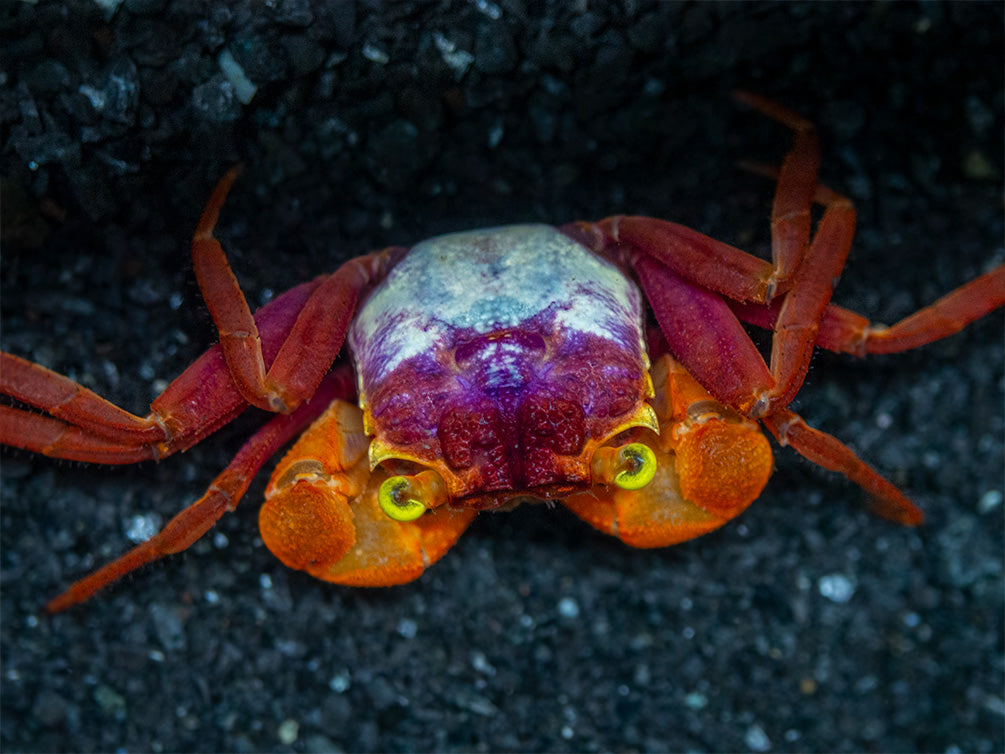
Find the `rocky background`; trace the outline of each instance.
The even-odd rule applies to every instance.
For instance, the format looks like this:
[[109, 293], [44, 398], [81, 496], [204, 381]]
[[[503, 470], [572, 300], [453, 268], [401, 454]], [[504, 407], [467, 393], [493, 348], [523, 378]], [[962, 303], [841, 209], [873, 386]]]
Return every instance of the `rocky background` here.
[[[785, 130], [735, 105], [727, 94], [738, 86], [776, 98], [820, 124], [824, 179], [859, 206], [859, 234], [835, 300], [881, 321], [893, 321], [1002, 260], [1003, 13], [1001, 3], [692, 3], [484, 0], [467, 2], [108, 0], [101, 2], [8, 2], [0, 5], [0, 173], [2, 177], [2, 347], [59, 369], [137, 413], [215, 338], [188, 261], [188, 239], [215, 179], [236, 160], [247, 165], [218, 227], [242, 286], [255, 305], [355, 254], [444, 232], [515, 221], [561, 222], [627, 212], [670, 218], [757, 253], [767, 251], [771, 182], [736, 169], [740, 159], [778, 162], [790, 143]], [[956, 337], [913, 353], [863, 361], [821, 353], [796, 404], [808, 421], [846, 441], [911, 496], [928, 516], [921, 528], [903, 529], [866, 514], [862, 491], [781, 448], [768, 490], [740, 520], [702, 539], [666, 550], [637, 551], [596, 533], [564, 511], [538, 506], [479, 518], [459, 544], [416, 584], [385, 590], [340, 589], [286, 569], [265, 550], [256, 532], [257, 481], [242, 506], [188, 552], [149, 567], [80, 608], [52, 618], [43, 601], [196, 498], [262, 418], [250, 415], [185, 455], [134, 467], [100, 468], [7, 452], [2, 455], [1, 745], [5, 751], [413, 751], [422, 750], [999, 751], [1003, 750], [1003, 338], [1000, 312]]]

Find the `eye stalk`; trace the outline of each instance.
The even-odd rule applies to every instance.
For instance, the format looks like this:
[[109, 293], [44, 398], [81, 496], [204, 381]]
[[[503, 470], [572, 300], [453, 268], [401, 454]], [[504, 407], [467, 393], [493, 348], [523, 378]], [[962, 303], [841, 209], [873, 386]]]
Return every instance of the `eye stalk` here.
[[396, 521], [405, 522], [416, 520], [429, 509], [435, 508], [447, 502], [447, 494], [444, 482], [436, 471], [427, 470], [414, 475], [401, 475], [389, 477], [381, 483], [378, 493], [378, 501], [381, 508], [387, 516]]
[[657, 469], [657, 461], [654, 453], [646, 444], [635, 442], [616, 447], [605, 446], [597, 449], [593, 456], [591, 465], [595, 482], [603, 484], [613, 484], [625, 490], [637, 490], [646, 486], [653, 478]]

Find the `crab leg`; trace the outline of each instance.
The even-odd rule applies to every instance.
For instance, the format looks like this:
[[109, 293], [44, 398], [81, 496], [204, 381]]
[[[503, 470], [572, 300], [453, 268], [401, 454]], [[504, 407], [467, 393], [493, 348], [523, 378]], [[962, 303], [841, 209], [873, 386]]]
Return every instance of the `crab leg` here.
[[[869, 354], [895, 353], [913, 349], [955, 334], [971, 323], [1005, 304], [1005, 264], [947, 293], [930, 305], [919, 310], [891, 326], [873, 324], [866, 318], [837, 304], [829, 304], [824, 311], [817, 336], [816, 346], [829, 350], [863, 357]], [[729, 302], [730, 307], [741, 321], [767, 329], [774, 329], [783, 299], [777, 299], [769, 305]]]
[[[748, 415], [757, 398], [770, 390], [772, 378], [759, 354], [728, 305], [719, 297], [694, 286], [647, 257], [643, 257], [635, 264], [642, 284], [670, 350], [688, 372], [716, 398]], [[790, 445], [798, 452], [823, 467], [841, 472], [876, 497], [877, 511], [886, 517], [900, 522], [919, 523], [921, 514], [915, 506], [898, 490], [834, 437], [808, 426], [795, 413], [777, 408], [773, 413], [761, 418], [782, 445]], [[773, 307], [748, 306], [744, 310], [775, 311], [785, 305], [776, 303]]]
[[1005, 305], [1005, 264], [952, 291], [931, 304], [889, 327], [868, 324], [864, 327], [844, 327], [839, 330], [839, 335], [827, 334], [832, 344], [824, 347], [854, 353], [855, 349], [864, 347], [864, 352], [873, 354], [892, 353], [912, 349], [949, 336], [959, 331], [968, 324], [998, 308]]
[[350, 367], [343, 366], [329, 374], [319, 387], [313, 399], [290, 414], [276, 416], [254, 434], [223, 472], [210, 484], [203, 496], [176, 515], [158, 534], [70, 586], [66, 591], [49, 602], [46, 608], [51, 612], [57, 612], [84, 601], [104, 587], [145, 564], [186, 549], [203, 535], [226, 513], [234, 510], [261, 466], [286, 443], [323, 412], [332, 400], [351, 396], [354, 391], [354, 378]]
[[[834, 193], [805, 259], [800, 265], [774, 320], [775, 333], [770, 372], [727, 304], [709, 290], [723, 293], [735, 302], [766, 302], [774, 273], [772, 265], [686, 228], [650, 218], [636, 217], [610, 218], [598, 224], [595, 229], [643, 253], [629, 255], [628, 260], [634, 269], [674, 354], [701, 383], [727, 404], [759, 417], [772, 407], [790, 401], [801, 386], [816, 339], [819, 322], [830, 298], [834, 282], [846, 259], [854, 228], [854, 211], [849, 202]], [[682, 259], [699, 261], [695, 270], [681, 271]], [[579, 226], [580, 233], [589, 232], [589, 226]], [[715, 264], [721, 264], [720, 273], [716, 278]], [[758, 306], [747, 303], [747, 309], [756, 310]]]
[[385, 276], [395, 257], [395, 251], [391, 249], [349, 260], [331, 275], [323, 279], [304, 305], [274, 360], [267, 370], [260, 335], [246, 299], [213, 232], [220, 210], [240, 168], [235, 166], [225, 174], [214, 190], [195, 231], [192, 244], [194, 270], [205, 301], [219, 333], [223, 354], [237, 388], [248, 403], [269, 411], [287, 413], [308, 399], [337, 356], [360, 295]]
[[636, 257], [644, 256], [651, 257], [680, 276], [706, 289], [720, 293], [733, 300], [765, 303], [770, 300], [776, 280], [775, 269], [771, 263], [677, 223], [641, 216], [613, 216], [595, 223], [575, 223], [563, 226], [561, 230], [604, 256], [613, 257], [626, 256], [624, 262], [636, 267]]
[[[763, 416], [789, 404], [800, 389], [808, 369], [821, 320], [850, 249], [855, 230], [855, 211], [850, 200], [818, 184], [819, 152], [815, 128], [799, 115], [762, 97], [744, 92], [734, 92], [736, 98], [794, 131], [794, 143], [778, 172], [771, 224], [772, 245], [775, 273], [782, 281], [792, 277], [791, 287], [782, 304], [774, 328], [770, 366], [776, 385], [753, 406], [752, 416]], [[825, 209], [814, 236], [810, 243], [810, 211], [814, 200], [823, 201]]]
[[[67, 378], [41, 366], [7, 353], [0, 353], [0, 388], [5, 394], [47, 411], [49, 416], [4, 405], [0, 407], [0, 443], [55, 457], [106, 463], [130, 463], [159, 457], [167, 452], [168, 431], [154, 414], [143, 419], [127, 412]], [[95, 431], [76, 426], [63, 418], [99, 429]]]
[[844, 266], [854, 234], [855, 212], [850, 202], [842, 198], [828, 205], [804, 260], [795, 273], [791, 290], [785, 295], [774, 330], [770, 366], [776, 384], [754, 409], [753, 416], [762, 416], [790, 403], [801, 387], [810, 363], [823, 313], [831, 298], [835, 282]]
[[834, 437], [807, 425], [801, 417], [786, 409], [779, 409], [762, 420], [781, 445], [790, 445], [807, 459], [824, 468], [841, 473], [867, 491], [871, 496], [874, 512], [888, 519], [904, 525], [913, 526], [921, 523], [924, 514], [891, 483], [856, 456], [854, 452]]
[[[46, 412], [48, 416], [9, 406], [0, 406], [0, 442], [55, 457], [108, 464], [132, 463], [140, 460], [162, 458], [178, 450], [187, 449], [233, 419], [246, 408], [247, 404], [232, 381], [219, 346], [213, 346], [188, 368], [151, 404], [151, 413], [145, 417], [138, 417], [114, 405], [83, 386], [55, 372], [11, 354], [0, 353], [0, 393]], [[271, 363], [306, 301], [319, 285], [317, 280], [296, 287], [279, 296], [256, 313], [255, 318], [262, 335], [266, 359]]]
[[8, 406], [0, 406], [0, 444], [24, 449], [52, 457], [106, 464], [121, 464], [132, 463], [161, 457], [164, 443], [131, 444], [112, 440], [57, 419]]
[[734, 313], [722, 298], [691, 283], [647, 255], [640, 255], [634, 264], [640, 282], [671, 352], [693, 377], [721, 401], [746, 414], [759, 395], [770, 389], [774, 383], [762, 357]]
[[774, 269], [771, 285], [773, 292], [780, 282], [785, 284], [802, 265], [804, 255], [810, 242], [811, 222], [810, 210], [817, 187], [817, 176], [820, 160], [818, 137], [814, 125], [796, 113], [767, 99], [748, 92], [735, 91], [733, 97], [790, 128], [794, 133], [794, 143], [777, 174], [777, 188], [771, 213], [772, 256]]

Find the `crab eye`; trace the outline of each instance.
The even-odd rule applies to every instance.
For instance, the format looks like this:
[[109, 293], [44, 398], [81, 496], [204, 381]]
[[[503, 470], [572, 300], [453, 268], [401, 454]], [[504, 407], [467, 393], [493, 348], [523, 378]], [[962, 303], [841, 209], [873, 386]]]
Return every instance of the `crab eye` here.
[[418, 519], [428, 509], [434, 508], [446, 502], [446, 491], [442, 480], [436, 472], [428, 470], [412, 476], [393, 476], [386, 479], [381, 483], [378, 493], [378, 503], [386, 515], [395, 521], [406, 522]]
[[614, 483], [622, 489], [631, 490], [637, 490], [648, 484], [655, 475], [657, 464], [655, 454], [647, 445], [640, 443], [630, 443], [620, 448], [618, 458], [623, 467], [615, 474]]
[[624, 490], [638, 490], [647, 485], [654, 477], [657, 467], [657, 461], [654, 453], [646, 444], [636, 442], [617, 447], [603, 447], [598, 449], [594, 455], [593, 467], [596, 480], [602, 483], [612, 483]]

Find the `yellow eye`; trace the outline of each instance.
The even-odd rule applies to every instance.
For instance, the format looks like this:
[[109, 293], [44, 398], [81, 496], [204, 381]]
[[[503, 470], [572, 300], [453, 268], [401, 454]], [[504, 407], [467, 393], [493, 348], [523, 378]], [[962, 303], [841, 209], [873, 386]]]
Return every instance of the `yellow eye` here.
[[617, 465], [618, 469], [613, 482], [619, 487], [626, 490], [638, 490], [648, 484], [654, 477], [657, 466], [655, 454], [647, 445], [640, 443], [631, 443], [619, 448]]
[[643, 488], [653, 479], [658, 465], [654, 452], [645, 444], [636, 442], [617, 447], [605, 446], [599, 448], [595, 451], [591, 464], [595, 483], [606, 485], [613, 484], [623, 489], [633, 491]]
[[412, 521], [423, 515], [427, 508], [420, 498], [414, 494], [410, 478], [405, 476], [393, 476], [385, 480], [380, 486], [378, 494], [378, 502], [384, 513], [394, 520], [404, 522]]
[[402, 475], [389, 477], [382, 482], [378, 491], [378, 503], [385, 514], [396, 521], [407, 522], [417, 520], [426, 510], [435, 508], [448, 502], [449, 497], [443, 480], [436, 471], [428, 469], [414, 475]]

